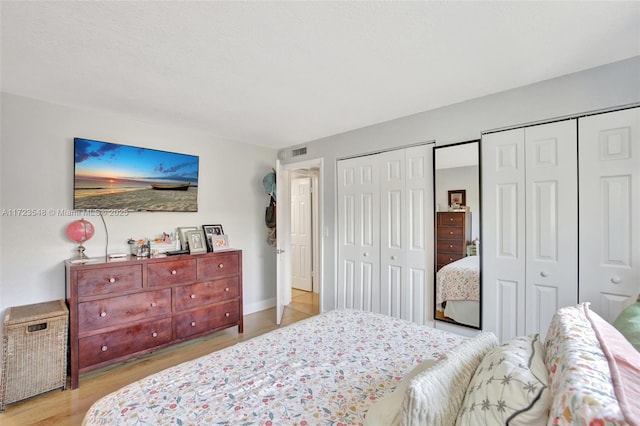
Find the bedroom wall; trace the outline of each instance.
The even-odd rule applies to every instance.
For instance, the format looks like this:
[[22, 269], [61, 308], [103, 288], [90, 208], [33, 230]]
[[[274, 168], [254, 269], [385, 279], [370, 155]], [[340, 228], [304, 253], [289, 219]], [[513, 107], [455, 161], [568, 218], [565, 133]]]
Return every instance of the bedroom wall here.
[[[126, 240], [130, 237], [145, 237], [173, 231], [175, 227], [218, 223], [222, 224], [232, 247], [243, 249], [244, 299], [245, 314], [275, 305], [275, 253], [265, 242], [264, 209], [268, 200], [262, 185], [262, 178], [275, 164], [276, 150], [223, 140], [210, 135], [191, 130], [135, 121], [122, 116], [52, 104], [28, 98], [2, 93], [1, 101], [0, 190], [0, 208], [4, 213], [0, 218], [0, 311], [4, 312], [7, 307], [65, 298], [65, 278], [63, 260], [75, 255], [75, 245], [65, 237], [66, 225], [77, 218], [48, 213], [39, 217], [12, 216], [8, 209], [71, 209], [73, 192], [73, 140], [74, 136], [196, 155], [200, 157], [199, 204], [198, 213], [131, 213], [124, 217], [104, 216], [109, 232], [109, 253], [128, 251]], [[88, 256], [103, 256], [106, 238], [100, 217], [86, 217], [96, 228], [95, 236], [85, 244]]]
[[437, 170], [436, 176], [437, 188], [435, 195], [436, 210], [440, 207], [440, 211], [447, 211], [448, 207], [448, 190], [461, 189], [466, 189], [465, 197], [467, 206], [469, 206], [471, 212], [472, 232], [471, 238], [472, 240], [480, 236], [480, 223], [479, 218], [480, 214], [479, 193], [480, 186], [479, 177], [479, 166], [467, 166], [465, 167], [457, 167]]
[[[336, 198], [336, 159], [433, 140], [439, 145], [478, 139], [483, 131], [522, 124], [633, 103], [640, 102], [640, 55], [626, 60], [526, 86], [401, 118], [302, 144], [307, 147], [307, 155], [295, 158], [302, 161], [314, 158], [324, 158], [324, 181], [323, 232], [325, 236], [323, 256], [324, 260], [322, 295], [324, 309], [330, 309], [335, 306], [336, 258], [337, 251], [335, 206]], [[283, 162], [296, 162], [289, 159], [290, 148], [279, 152], [279, 157], [284, 158]], [[429, 299], [426, 303], [431, 304], [432, 291], [428, 290]]]

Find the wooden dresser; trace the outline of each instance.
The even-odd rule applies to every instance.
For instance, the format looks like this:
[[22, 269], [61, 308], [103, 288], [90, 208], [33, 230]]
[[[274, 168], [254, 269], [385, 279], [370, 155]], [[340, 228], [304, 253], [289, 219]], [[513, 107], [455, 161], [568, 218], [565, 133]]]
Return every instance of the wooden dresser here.
[[437, 212], [436, 229], [437, 270], [449, 263], [462, 258], [466, 256], [466, 247], [471, 239], [471, 212]]
[[113, 260], [76, 264], [66, 261], [66, 292], [70, 315], [70, 360], [72, 389], [78, 388], [79, 374], [157, 350], [164, 347], [237, 325], [239, 334], [243, 332], [242, 275], [242, 252], [237, 249], [197, 255], [185, 255], [146, 259], [131, 257], [124, 260]]

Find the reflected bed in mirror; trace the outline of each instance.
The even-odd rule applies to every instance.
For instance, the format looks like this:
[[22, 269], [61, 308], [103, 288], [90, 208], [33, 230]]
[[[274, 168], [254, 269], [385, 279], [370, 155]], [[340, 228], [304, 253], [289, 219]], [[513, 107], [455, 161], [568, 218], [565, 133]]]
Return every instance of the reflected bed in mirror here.
[[435, 299], [434, 319], [480, 329], [481, 309], [480, 252], [479, 247], [480, 226], [479, 140], [434, 147], [434, 193], [436, 210], [435, 223]]

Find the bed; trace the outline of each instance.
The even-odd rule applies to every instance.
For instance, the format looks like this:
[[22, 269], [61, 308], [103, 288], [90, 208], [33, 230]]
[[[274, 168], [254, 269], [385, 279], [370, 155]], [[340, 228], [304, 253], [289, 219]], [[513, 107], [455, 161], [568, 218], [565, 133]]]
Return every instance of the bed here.
[[438, 310], [443, 311], [445, 316], [454, 320], [459, 323], [478, 327], [480, 317], [479, 302], [480, 298], [479, 273], [479, 256], [467, 256], [442, 267], [436, 274], [436, 305]]
[[87, 425], [209, 425], [404, 425], [474, 426], [479, 425], [570, 425], [637, 426], [640, 416], [640, 353], [613, 327], [589, 309], [588, 303], [560, 309], [553, 318], [543, 343], [538, 334], [520, 336], [500, 344], [492, 333], [482, 332], [469, 338], [383, 315], [350, 310], [331, 311], [173, 367], [126, 386], [100, 399], [88, 410], [83, 423]]
[[268, 424], [279, 425], [302, 424], [362, 424], [369, 405], [393, 388], [406, 373], [427, 358], [437, 359], [462, 341], [463, 337], [387, 316], [354, 310], [338, 310], [325, 313], [176, 366], [129, 385], [97, 402], [87, 413], [84, 425], [146, 424]]

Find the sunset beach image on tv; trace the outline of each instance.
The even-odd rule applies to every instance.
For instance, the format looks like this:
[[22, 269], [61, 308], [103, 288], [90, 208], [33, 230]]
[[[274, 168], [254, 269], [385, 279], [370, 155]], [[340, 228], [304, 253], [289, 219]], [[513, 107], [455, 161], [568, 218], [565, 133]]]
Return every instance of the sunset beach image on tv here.
[[79, 138], [74, 138], [74, 154], [75, 158], [74, 177], [74, 209], [113, 209], [135, 211], [197, 212], [199, 156], [190, 155]]

